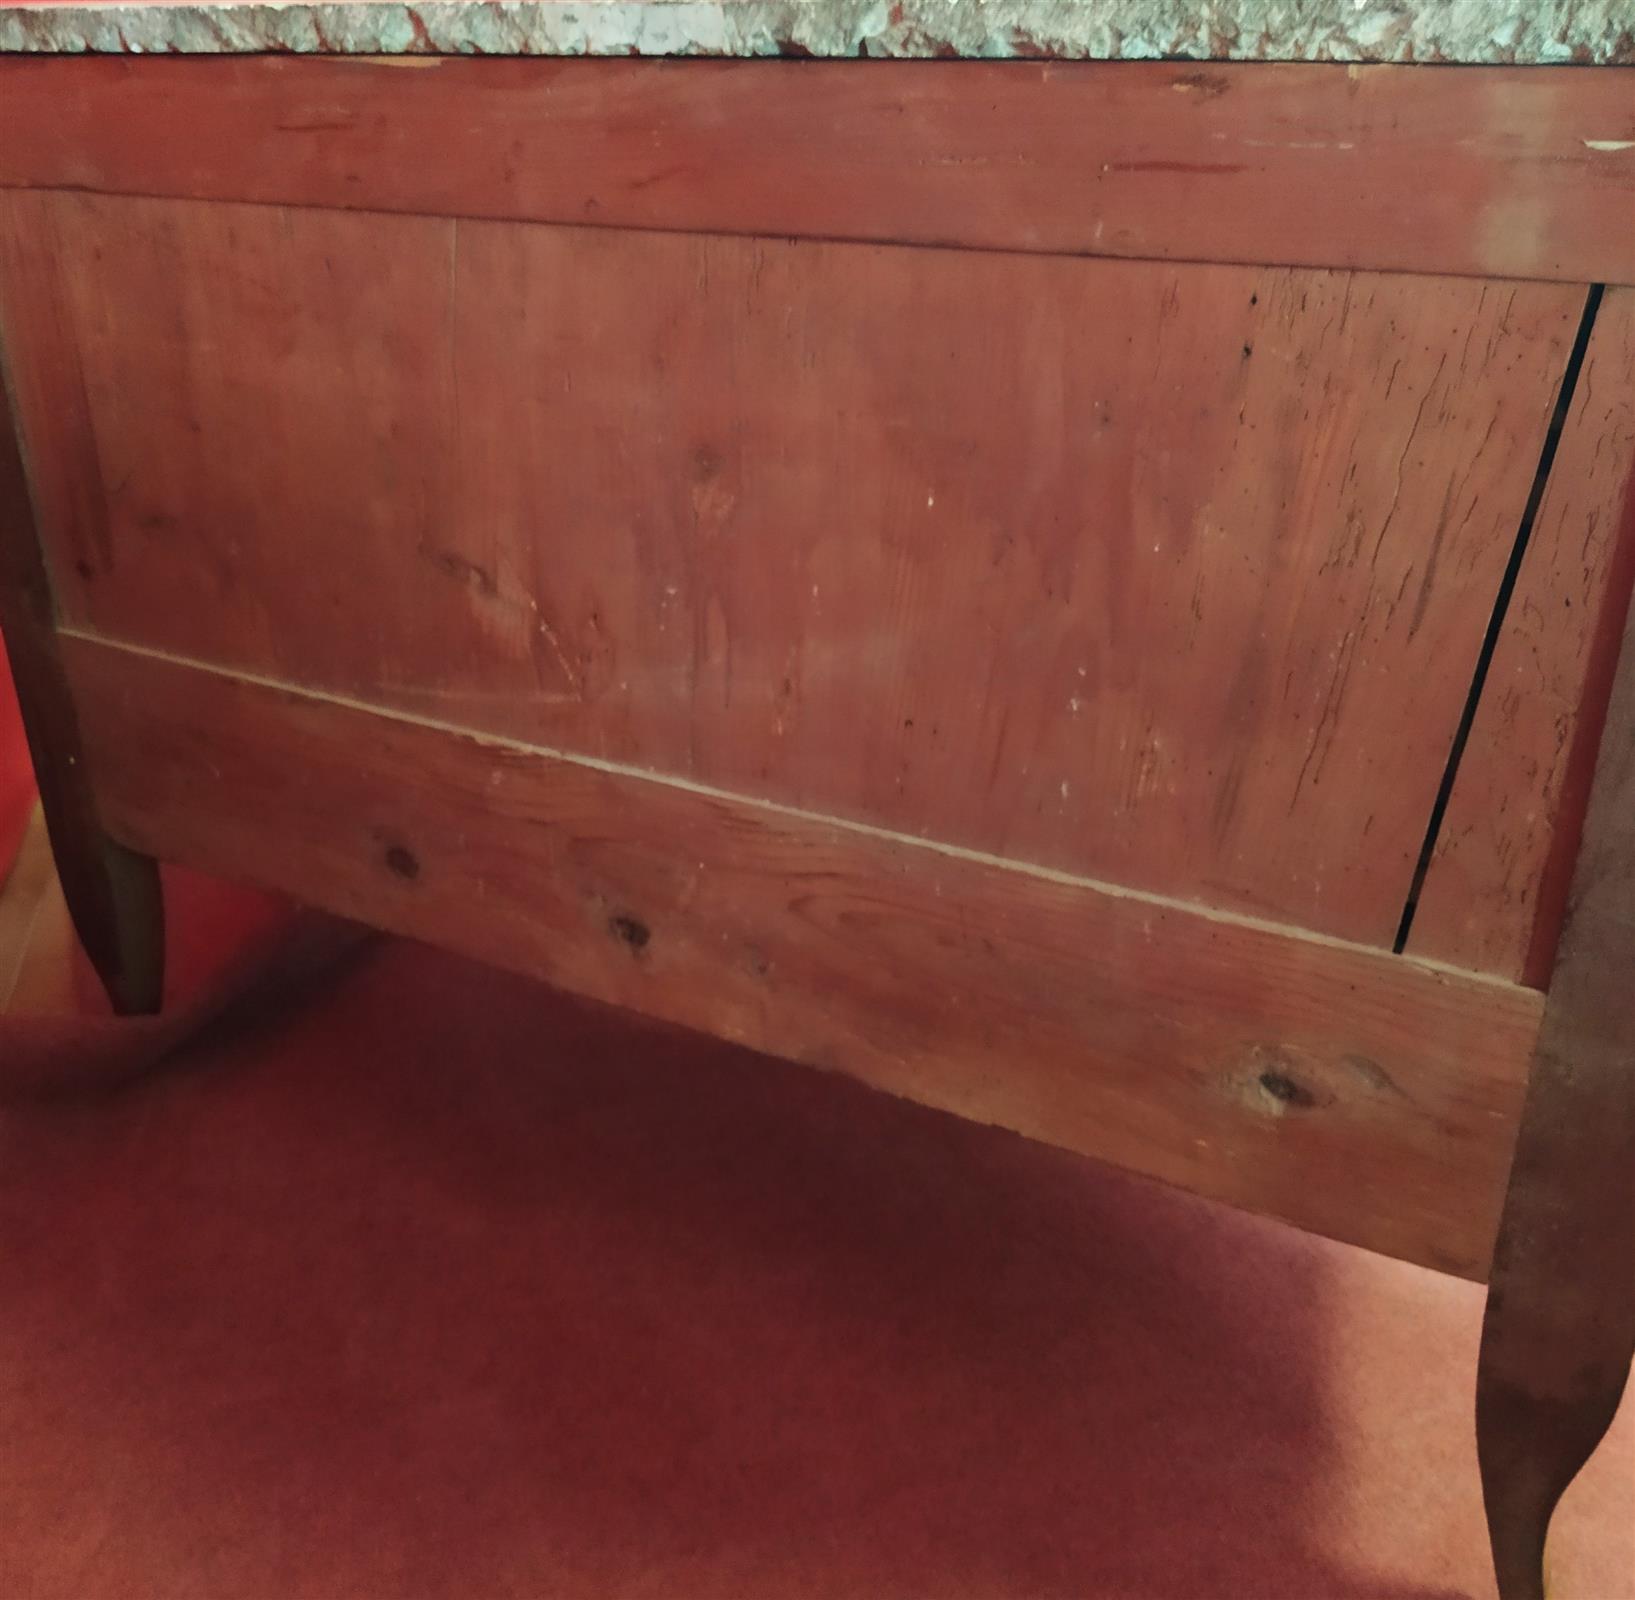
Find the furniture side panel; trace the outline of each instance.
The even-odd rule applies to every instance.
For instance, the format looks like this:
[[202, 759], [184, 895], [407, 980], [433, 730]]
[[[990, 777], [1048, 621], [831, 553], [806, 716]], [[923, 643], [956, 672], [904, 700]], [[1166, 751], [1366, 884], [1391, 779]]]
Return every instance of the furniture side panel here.
[[470, 727], [1049, 867], [1383, 944], [1394, 936], [1578, 318], [1582, 290], [1563, 286], [674, 235], [73, 195], [11, 195], [10, 217], [48, 215], [45, 229], [14, 228], [9, 275], [50, 485], [47, 531], [68, 616], [104, 636]]

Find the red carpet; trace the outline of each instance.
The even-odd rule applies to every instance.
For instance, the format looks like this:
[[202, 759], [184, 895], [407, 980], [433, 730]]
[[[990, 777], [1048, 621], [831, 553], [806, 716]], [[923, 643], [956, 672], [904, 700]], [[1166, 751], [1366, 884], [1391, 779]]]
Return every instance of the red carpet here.
[[[1124, 1178], [1078, 1159], [706, 1041], [658, 1030], [420, 948], [387, 942], [340, 966], [317, 990], [150, 1081], [0, 1109], [0, 1596], [5, 1600], [311, 1600], [640, 1596], [671, 1600], [1270, 1597], [1436, 1600], [1490, 1596], [1468, 1415], [1481, 1291]], [[1627, 1600], [1635, 1591], [1635, 1443], [1627, 1404], [1615, 1436], [1567, 1501], [1551, 1551], [1557, 1600]], [[265, 914], [212, 885], [176, 878], [179, 1004], [216, 983], [240, 920]], [[126, 1025], [27, 1015], [22, 993], [0, 1021], [0, 1088], [72, 1058], [64, 1042]]]

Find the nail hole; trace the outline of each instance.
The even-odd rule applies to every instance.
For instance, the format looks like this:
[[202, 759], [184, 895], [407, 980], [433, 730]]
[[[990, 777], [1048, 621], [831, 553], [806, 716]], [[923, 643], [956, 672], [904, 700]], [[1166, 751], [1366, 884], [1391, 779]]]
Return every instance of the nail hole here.
[[646, 924], [631, 916], [622, 913], [613, 915], [609, 920], [609, 929], [612, 934], [635, 950], [643, 949], [650, 941], [651, 933]]
[[385, 864], [391, 872], [405, 880], [413, 880], [418, 876], [421, 866], [413, 853], [400, 845], [392, 845], [385, 852]]
[[1311, 1092], [1293, 1078], [1283, 1073], [1272, 1071], [1261, 1072], [1257, 1081], [1262, 1090], [1281, 1103], [1299, 1108], [1307, 1108], [1316, 1104], [1315, 1098]]

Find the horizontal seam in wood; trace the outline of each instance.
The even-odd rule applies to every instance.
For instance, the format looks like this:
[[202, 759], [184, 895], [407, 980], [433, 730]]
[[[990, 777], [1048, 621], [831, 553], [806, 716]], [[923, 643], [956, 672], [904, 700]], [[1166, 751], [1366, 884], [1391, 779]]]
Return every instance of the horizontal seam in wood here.
[[[1418, 268], [1361, 264], [1329, 256], [1152, 254], [1096, 249], [1050, 247], [813, 231], [792, 233], [786, 228], [735, 228], [644, 225], [573, 218], [546, 218], [509, 211], [466, 212], [442, 207], [370, 205], [349, 201], [297, 201], [226, 195], [196, 196], [158, 190], [78, 184], [38, 185], [0, 182], [0, 192], [147, 201], [198, 207], [245, 206], [281, 211], [341, 212], [348, 215], [423, 219], [588, 232], [705, 239], [751, 239], [874, 250], [924, 251], [1063, 260], [1113, 261], [1156, 266], [1250, 268], [1402, 278], [1474, 280], [1494, 284], [1557, 284], [1583, 281], [1563, 274], [1527, 276], [1503, 275], [1470, 267]], [[1624, 278], [1611, 277], [1606, 282], [1623, 284]]]
[[1458, 967], [1194, 901], [1181, 900], [931, 838], [906, 834], [856, 819], [816, 812], [780, 801], [719, 788], [684, 777], [531, 742], [371, 702], [337, 692], [306, 687], [250, 671], [218, 665], [138, 643], [109, 638], [81, 625], [62, 625], [57, 632], [64, 638], [271, 691], [313, 705], [329, 705], [403, 725], [449, 734], [499, 750], [557, 761], [591, 771], [655, 785], [716, 802], [762, 810], [776, 815], [1031, 878], [1229, 926], [1301, 941], [1394, 964], [1405, 964], [1434, 976], [1478, 983], [1509, 994], [1533, 996], [1542, 1010], [1543, 994], [1501, 976]]

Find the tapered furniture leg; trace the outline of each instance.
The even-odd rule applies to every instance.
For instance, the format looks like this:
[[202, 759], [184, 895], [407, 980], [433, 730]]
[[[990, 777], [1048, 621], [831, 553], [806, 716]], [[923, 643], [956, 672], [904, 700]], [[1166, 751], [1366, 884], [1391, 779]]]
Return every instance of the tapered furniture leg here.
[[78, 935], [117, 1013], [152, 1013], [160, 1007], [163, 979], [163, 915], [156, 862], [109, 839], [98, 822], [93, 787], [82, 756], [75, 709], [57, 649], [53, 604], [9, 398], [0, 382], [0, 623], [64, 896]]
[[1502, 1600], [1542, 1600], [1545, 1535], [1555, 1504], [1612, 1422], [1635, 1351], [1635, 628], [1626, 627], [1567, 916], [1533, 1066], [1492, 1268], [1479, 1362], [1476, 1415], [1478, 1451], [1495, 1566]]

